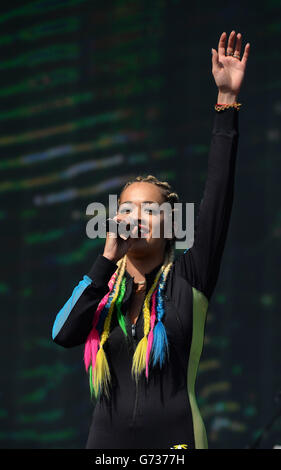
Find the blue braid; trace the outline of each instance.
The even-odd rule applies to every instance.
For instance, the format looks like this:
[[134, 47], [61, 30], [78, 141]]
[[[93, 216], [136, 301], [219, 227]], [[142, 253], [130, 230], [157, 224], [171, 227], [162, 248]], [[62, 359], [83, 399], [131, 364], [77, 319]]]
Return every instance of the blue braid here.
[[166, 354], [169, 356], [169, 352], [168, 341], [166, 330], [164, 324], [162, 323], [162, 319], [165, 312], [163, 305], [163, 290], [165, 285], [164, 274], [163, 272], [160, 279], [157, 295], [157, 304], [156, 308], [157, 314], [157, 323], [153, 331], [153, 341], [151, 353], [153, 354], [153, 367], [159, 361], [161, 369], [164, 362], [165, 362]]

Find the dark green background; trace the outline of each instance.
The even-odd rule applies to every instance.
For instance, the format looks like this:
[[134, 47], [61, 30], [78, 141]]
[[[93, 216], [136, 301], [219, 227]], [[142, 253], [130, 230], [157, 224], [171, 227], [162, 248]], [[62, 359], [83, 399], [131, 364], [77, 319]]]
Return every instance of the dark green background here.
[[[86, 206], [95, 200], [107, 204], [109, 194], [117, 193], [128, 177], [150, 173], [170, 182], [183, 201], [194, 202], [197, 211], [203, 193], [217, 92], [211, 69], [211, 48], [217, 48], [221, 32], [242, 32], [242, 53], [247, 42], [252, 45], [246, 75], [239, 98], [243, 105], [240, 111], [240, 134], [233, 211], [218, 284], [210, 304], [204, 348], [197, 381], [197, 398], [207, 430], [210, 448], [243, 448], [252, 443], [262, 428], [278, 408], [273, 398], [281, 388], [280, 367], [281, 314], [280, 309], [280, 243], [281, 229], [280, 184], [281, 167], [280, 144], [281, 89], [280, 58], [281, 5], [279, 1], [256, 2], [204, 1], [193, 2], [160, 0], [146, 1], [42, 1], [8, 2], [0, 7], [0, 97], [0, 208], [1, 254], [0, 294], [1, 306], [1, 359], [0, 448], [84, 448], [92, 413], [87, 376], [84, 369], [82, 347], [65, 350], [51, 342], [51, 328], [56, 315], [84, 274], [88, 272], [105, 240], [89, 240], [86, 235]], [[281, 442], [281, 418], [261, 444], [268, 449]]]

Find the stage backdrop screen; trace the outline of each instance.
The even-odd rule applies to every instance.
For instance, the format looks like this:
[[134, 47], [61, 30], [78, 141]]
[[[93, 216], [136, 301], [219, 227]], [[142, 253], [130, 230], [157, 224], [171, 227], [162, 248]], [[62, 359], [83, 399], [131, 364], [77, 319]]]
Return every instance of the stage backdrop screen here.
[[[103, 249], [105, 239], [90, 239], [86, 233], [86, 207], [93, 202], [100, 202], [108, 207], [108, 194], [118, 194], [125, 182], [138, 175], [152, 174], [170, 183], [183, 202], [193, 202], [197, 214], [207, 175], [207, 161], [217, 99], [217, 89], [212, 73], [211, 48], [217, 48], [221, 32], [242, 32], [242, 53], [247, 42], [252, 45], [244, 83], [239, 96], [239, 144], [233, 210], [218, 283], [209, 307], [204, 348], [198, 373], [196, 390], [198, 403], [206, 426], [210, 448], [243, 448], [253, 443], [260, 431], [276, 412], [278, 393], [281, 389], [280, 367], [281, 341], [280, 257], [281, 215], [280, 205], [281, 141], [280, 55], [281, 4], [273, 0], [255, 2], [255, 8], [241, 0], [188, 2], [179, 0], [129, 1], [42, 0], [12, 1], [0, 5], [0, 96], [0, 225], [1, 237], [0, 290], [1, 312], [1, 355], [0, 448], [85, 448], [94, 405], [90, 399], [88, 380], [83, 361], [83, 346], [65, 350], [52, 342], [51, 333], [56, 315]], [[270, 448], [281, 443], [281, 421], [276, 420], [261, 445]]]

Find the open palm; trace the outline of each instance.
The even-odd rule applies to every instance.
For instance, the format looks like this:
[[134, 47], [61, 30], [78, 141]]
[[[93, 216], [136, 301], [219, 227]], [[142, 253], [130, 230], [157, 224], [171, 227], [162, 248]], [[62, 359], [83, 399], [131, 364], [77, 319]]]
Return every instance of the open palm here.
[[[248, 42], [245, 47], [242, 59], [240, 60], [242, 37], [241, 33], [236, 34], [234, 30], [229, 35], [227, 50], [226, 49], [226, 42], [227, 36], [226, 32], [222, 33], [219, 40], [218, 48], [218, 52], [214, 49], [212, 49], [212, 71], [216, 84], [221, 92], [228, 93], [238, 96], [243, 81], [250, 49], [250, 45]], [[225, 55], [231, 53], [240, 57], [236, 58], [232, 55]], [[235, 37], [236, 39], [236, 45], [235, 42]]]

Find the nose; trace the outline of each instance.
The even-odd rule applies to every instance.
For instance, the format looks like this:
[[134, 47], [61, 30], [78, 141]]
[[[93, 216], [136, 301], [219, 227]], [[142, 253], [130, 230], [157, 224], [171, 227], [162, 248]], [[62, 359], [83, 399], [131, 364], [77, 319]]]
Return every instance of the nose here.
[[131, 215], [131, 216], [134, 220], [137, 223], [141, 221], [142, 214], [141, 207], [140, 205], [135, 205], [133, 208], [133, 209], [130, 215]]
[[129, 215], [130, 219], [132, 220], [134, 224], [138, 225], [140, 224], [145, 225], [145, 223], [143, 219], [145, 217], [145, 213], [142, 213], [142, 209], [141, 205], [135, 205], [132, 209], [131, 213]]
[[148, 220], [144, 220], [145, 214], [142, 214], [141, 205], [136, 205], [132, 210], [128, 217], [133, 225], [136, 226], [138, 226], [138, 230], [137, 232], [139, 237], [141, 234], [141, 229], [145, 230], [147, 231], [149, 226], [149, 222]]

